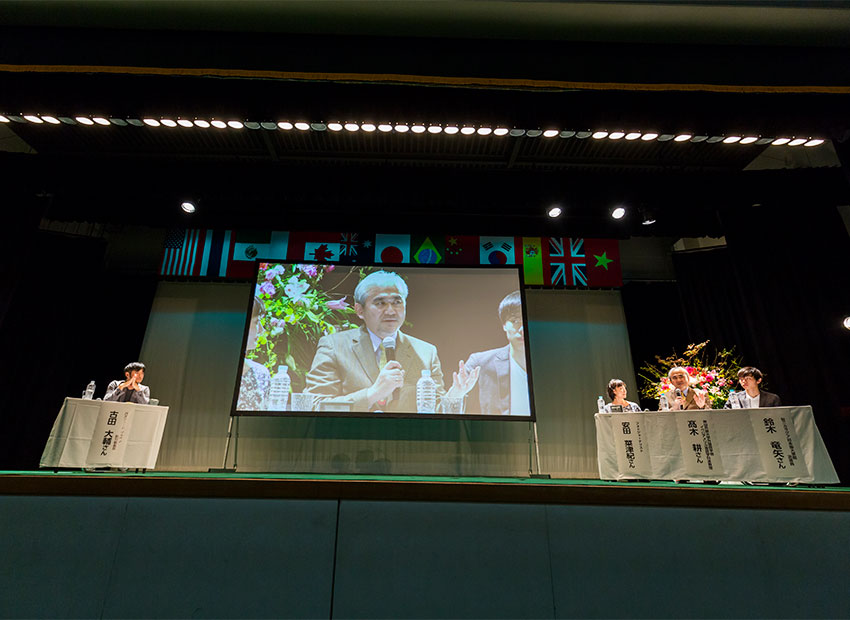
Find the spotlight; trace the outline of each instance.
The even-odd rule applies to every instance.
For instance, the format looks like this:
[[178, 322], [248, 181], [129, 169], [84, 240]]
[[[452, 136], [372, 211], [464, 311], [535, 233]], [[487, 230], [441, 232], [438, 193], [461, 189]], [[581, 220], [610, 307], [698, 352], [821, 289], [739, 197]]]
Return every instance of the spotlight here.
[[845, 316], [842, 323], [844, 328], [850, 330], [850, 316]]
[[359, 131], [360, 127], [357, 123], [347, 123], [344, 126], [345, 131], [354, 132]]
[[219, 129], [223, 129], [227, 128], [227, 124], [224, 122], [220, 120], [212, 120], [210, 124], [214, 127]]
[[612, 140], [617, 140], [621, 139], [625, 136], [625, 132], [620, 131], [616, 131], [609, 134], [608, 138]]
[[439, 125], [432, 125], [428, 127], [428, 132], [432, 134], [438, 134], [442, 132], [443, 128]]
[[392, 125], [385, 123], [381, 124], [379, 124], [377, 128], [380, 132], [387, 133], [392, 131], [393, 129]]
[[694, 135], [687, 133], [683, 133], [685, 134], [679, 134], [674, 137], [674, 141], [677, 142], [684, 142], [690, 140], [693, 136]]
[[227, 124], [230, 128], [235, 129], [241, 129], [245, 126], [244, 125], [241, 121], [233, 120], [232, 120], [227, 122]]
[[370, 133], [375, 131], [377, 129], [376, 128], [375, 124], [371, 123], [365, 123], [361, 125], [361, 130], [365, 131]]
[[556, 205], [549, 208], [547, 215], [551, 218], [556, 218], [561, 215], [563, 211], [561, 207]]
[[659, 135], [658, 133], [650, 132], [651, 133], [646, 133], [642, 135], [640, 139], [643, 141], [651, 141], [656, 139], [660, 136]]
[[0, 115], [0, 122], [5, 123], [9, 123], [10, 121], [6, 116]]
[[297, 129], [301, 131], [306, 131], [310, 129], [310, 125], [308, 123], [304, 122], [296, 122], [294, 125], [295, 129]]
[[[177, 124], [174, 120], [168, 119], [162, 119], [161, 122], [164, 126], [172, 128], [177, 126]], [[98, 118], [96, 118], [92, 119], [96, 122], [98, 122]], [[107, 119], [103, 119], [101, 120], [105, 120]], [[98, 124], [102, 124], [104, 123], [100, 123]], [[108, 125], [108, 120], [107, 123]]]
[[161, 123], [157, 120], [152, 118], [147, 118], [143, 119], [144, 124], [145, 124], [151, 127], [159, 127]]
[[204, 128], [208, 128], [210, 127], [210, 123], [208, 121], [201, 119], [197, 119], [193, 122], [197, 127]]
[[327, 125], [323, 123], [310, 123], [310, 128], [315, 131], [324, 131], [327, 129]]
[[592, 138], [597, 139], [602, 139], [608, 136], [608, 132], [606, 131], [597, 131], [592, 134]]
[[626, 213], [626, 209], [622, 206], [617, 206], [611, 210], [611, 217], [614, 219], [619, 220], [624, 217]]
[[543, 131], [538, 129], [532, 129], [527, 131], [526, 130], [525, 134], [527, 137], [534, 138], [538, 137], [542, 135]]
[[416, 124], [411, 127], [411, 131], [417, 134], [421, 134], [425, 132], [427, 128], [423, 125], [419, 124]]
[[727, 136], [721, 141], [725, 144], [731, 144], [739, 142], [742, 138], [739, 136]]
[[629, 141], [635, 140], [641, 137], [643, 135], [639, 132], [631, 132], [627, 134], [626, 133], [625, 138], [628, 142]]
[[512, 137], [520, 137], [526, 135], [526, 131], [523, 129], [518, 128], [514, 128], [509, 131], [509, 135]]
[[406, 133], [410, 130], [410, 126], [403, 124], [397, 124], [394, 128], [396, 132], [402, 133]]
[[192, 201], [186, 200], [181, 203], [181, 209], [185, 212], [190, 214], [196, 212], [196, 204]]
[[460, 131], [459, 127], [453, 125], [449, 125], [444, 128], [444, 133], [448, 135], [452, 135], [456, 134]]
[[750, 144], [756, 142], [759, 138], [755, 136], [748, 136], [741, 139], [740, 144]]
[[42, 116], [42, 119], [46, 122], [52, 124], [60, 124], [60, 121], [56, 118], [52, 116]]
[[194, 125], [193, 124], [192, 122], [186, 119], [179, 119], [177, 122], [178, 125], [185, 128], [190, 128]]
[[497, 127], [494, 131], [494, 135], [499, 136], [504, 136], [508, 134], [509, 133], [509, 129], [502, 127]]
[[284, 121], [282, 121], [277, 123], [278, 127], [283, 130], [288, 131], [294, 128], [294, 125], [290, 122]]
[[[824, 139], [812, 139], [808, 141], [802, 146], [808, 147], [812, 147], [820, 145], [824, 143]], [[45, 118], [46, 121], [47, 117], [43, 117]]]
[[337, 132], [342, 130], [343, 128], [342, 124], [341, 124], [337, 122], [327, 123], [327, 128], [332, 131]]
[[464, 126], [466, 127], [464, 127], [460, 129], [460, 133], [464, 135], [470, 135], [474, 134], [476, 130], [475, 129], [474, 127]]
[[808, 139], [800, 138], [799, 138], [791, 140], [788, 144], [789, 147], [798, 146], [803, 144], [808, 141], [806, 140]]
[[639, 210], [641, 217], [641, 224], [644, 226], [649, 226], [657, 222], [657, 220], [654, 213], [650, 209], [642, 208]]
[[492, 132], [492, 128], [488, 127], [480, 127], [477, 131], [478, 134], [482, 136], [490, 135]]
[[34, 115], [24, 115], [23, 118], [28, 121], [35, 124], [43, 124], [44, 121], [39, 117]]
[[558, 136], [560, 132], [558, 130], [552, 129], [548, 129], [550, 130], [545, 130], [543, 133], [543, 137], [549, 138]]

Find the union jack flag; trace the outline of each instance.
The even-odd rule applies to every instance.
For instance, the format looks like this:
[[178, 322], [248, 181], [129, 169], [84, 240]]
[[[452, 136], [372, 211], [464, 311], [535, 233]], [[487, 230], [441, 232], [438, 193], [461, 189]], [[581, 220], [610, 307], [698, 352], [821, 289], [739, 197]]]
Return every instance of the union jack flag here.
[[[549, 284], [553, 286], [587, 286], [587, 279], [585, 271], [586, 261], [583, 238], [572, 238], [550, 237], [548, 241]], [[567, 243], [569, 248], [569, 254], [565, 251]]]
[[359, 243], [358, 238], [358, 233], [342, 233], [340, 242], [339, 253], [340, 257], [346, 257], [352, 259], [356, 259], [358, 252], [358, 247]]

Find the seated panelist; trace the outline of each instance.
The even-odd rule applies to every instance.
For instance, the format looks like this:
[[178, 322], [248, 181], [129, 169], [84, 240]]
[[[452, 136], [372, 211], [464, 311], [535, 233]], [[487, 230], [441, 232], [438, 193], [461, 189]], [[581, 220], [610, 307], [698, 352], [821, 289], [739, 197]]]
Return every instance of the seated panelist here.
[[150, 400], [150, 392], [149, 387], [142, 384], [145, 372], [145, 365], [140, 362], [133, 362], [124, 367], [125, 381], [114, 380], [109, 383], [103, 401], [131, 402], [139, 404], [148, 404]]
[[673, 367], [668, 372], [668, 378], [673, 388], [665, 393], [668, 404], [671, 410], [688, 410], [705, 409], [710, 408], [707, 399], [707, 392], [690, 386], [690, 376], [686, 368], [682, 367]]
[[778, 407], [782, 406], [781, 401], [778, 395], [759, 389], [763, 379], [763, 375], [760, 369], [750, 366], [739, 369], [737, 376], [740, 384], [744, 391], [731, 395], [723, 407], [727, 409], [732, 407], [731, 402], [731, 398], [736, 398], [743, 408]]
[[640, 406], [636, 403], [626, 400], [627, 392], [627, 387], [623, 380], [617, 379], [611, 379], [607, 386], [607, 393], [612, 402], [604, 406], [604, 410], [607, 414], [612, 412], [612, 406], [617, 406], [622, 407], [621, 411], [625, 413], [632, 412], [641, 412]]

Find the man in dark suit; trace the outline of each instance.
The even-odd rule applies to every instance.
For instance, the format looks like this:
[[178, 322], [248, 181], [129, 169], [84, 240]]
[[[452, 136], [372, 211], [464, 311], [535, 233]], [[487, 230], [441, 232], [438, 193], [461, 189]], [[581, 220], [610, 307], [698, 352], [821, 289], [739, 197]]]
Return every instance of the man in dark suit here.
[[[364, 321], [363, 327], [327, 335], [321, 338], [309, 372], [306, 377], [306, 392], [316, 394], [316, 404], [329, 401], [346, 406], [352, 411], [376, 411], [416, 413], [416, 384], [424, 370], [428, 370], [436, 384], [437, 402], [446, 394], [440, 362], [435, 345], [400, 332], [406, 316], [407, 283], [394, 272], [379, 271], [368, 275], [357, 286], [354, 293], [356, 315]], [[467, 382], [473, 384], [479, 374], [456, 373], [449, 396], [461, 395], [460, 384]], [[389, 348], [393, 349], [393, 353], [387, 354]]]
[[763, 373], [757, 368], [749, 366], [743, 368], [738, 371], [738, 380], [744, 392], [739, 392], [731, 396], [724, 406], [724, 408], [732, 408], [732, 398], [736, 398], [743, 408], [778, 407], [782, 406], [781, 401], [778, 395], [759, 389], [763, 379]]
[[530, 408], [522, 316], [521, 297], [519, 290], [506, 295], [499, 305], [499, 316], [508, 341], [506, 346], [472, 354], [464, 365], [467, 370], [479, 369], [479, 392], [480, 411], [469, 411], [473, 413], [504, 415], [530, 415]]

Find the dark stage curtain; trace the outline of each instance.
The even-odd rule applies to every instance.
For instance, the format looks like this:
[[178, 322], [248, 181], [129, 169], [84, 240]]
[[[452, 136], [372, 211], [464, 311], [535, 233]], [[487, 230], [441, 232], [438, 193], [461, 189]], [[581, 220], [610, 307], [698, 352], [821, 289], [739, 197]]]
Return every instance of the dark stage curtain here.
[[141, 347], [156, 283], [153, 275], [121, 277], [104, 269], [106, 243], [104, 239], [71, 236], [36, 230], [37, 219], [21, 226], [18, 235], [8, 241], [17, 260], [5, 266], [5, 277], [0, 285], [3, 303], [0, 319], [0, 350], [5, 370], [0, 375], [0, 469], [36, 469], [55, 416], [66, 396], [80, 396], [86, 384], [93, 379], [97, 382], [97, 396], [102, 396], [108, 380], [121, 377], [123, 365], [137, 357]]
[[850, 459], [845, 447], [850, 436], [850, 397], [844, 383], [850, 375], [850, 333], [841, 326], [841, 318], [850, 313], [850, 292], [846, 270], [850, 264], [850, 239], [836, 208], [815, 208], [790, 210], [754, 208], [727, 214], [727, 248], [674, 254], [674, 264], [690, 340], [696, 342], [708, 339], [721, 348], [735, 345], [747, 364], [756, 366], [766, 373], [765, 389], [779, 394], [785, 404], [810, 404], [840, 478], [846, 484], [850, 478]]

